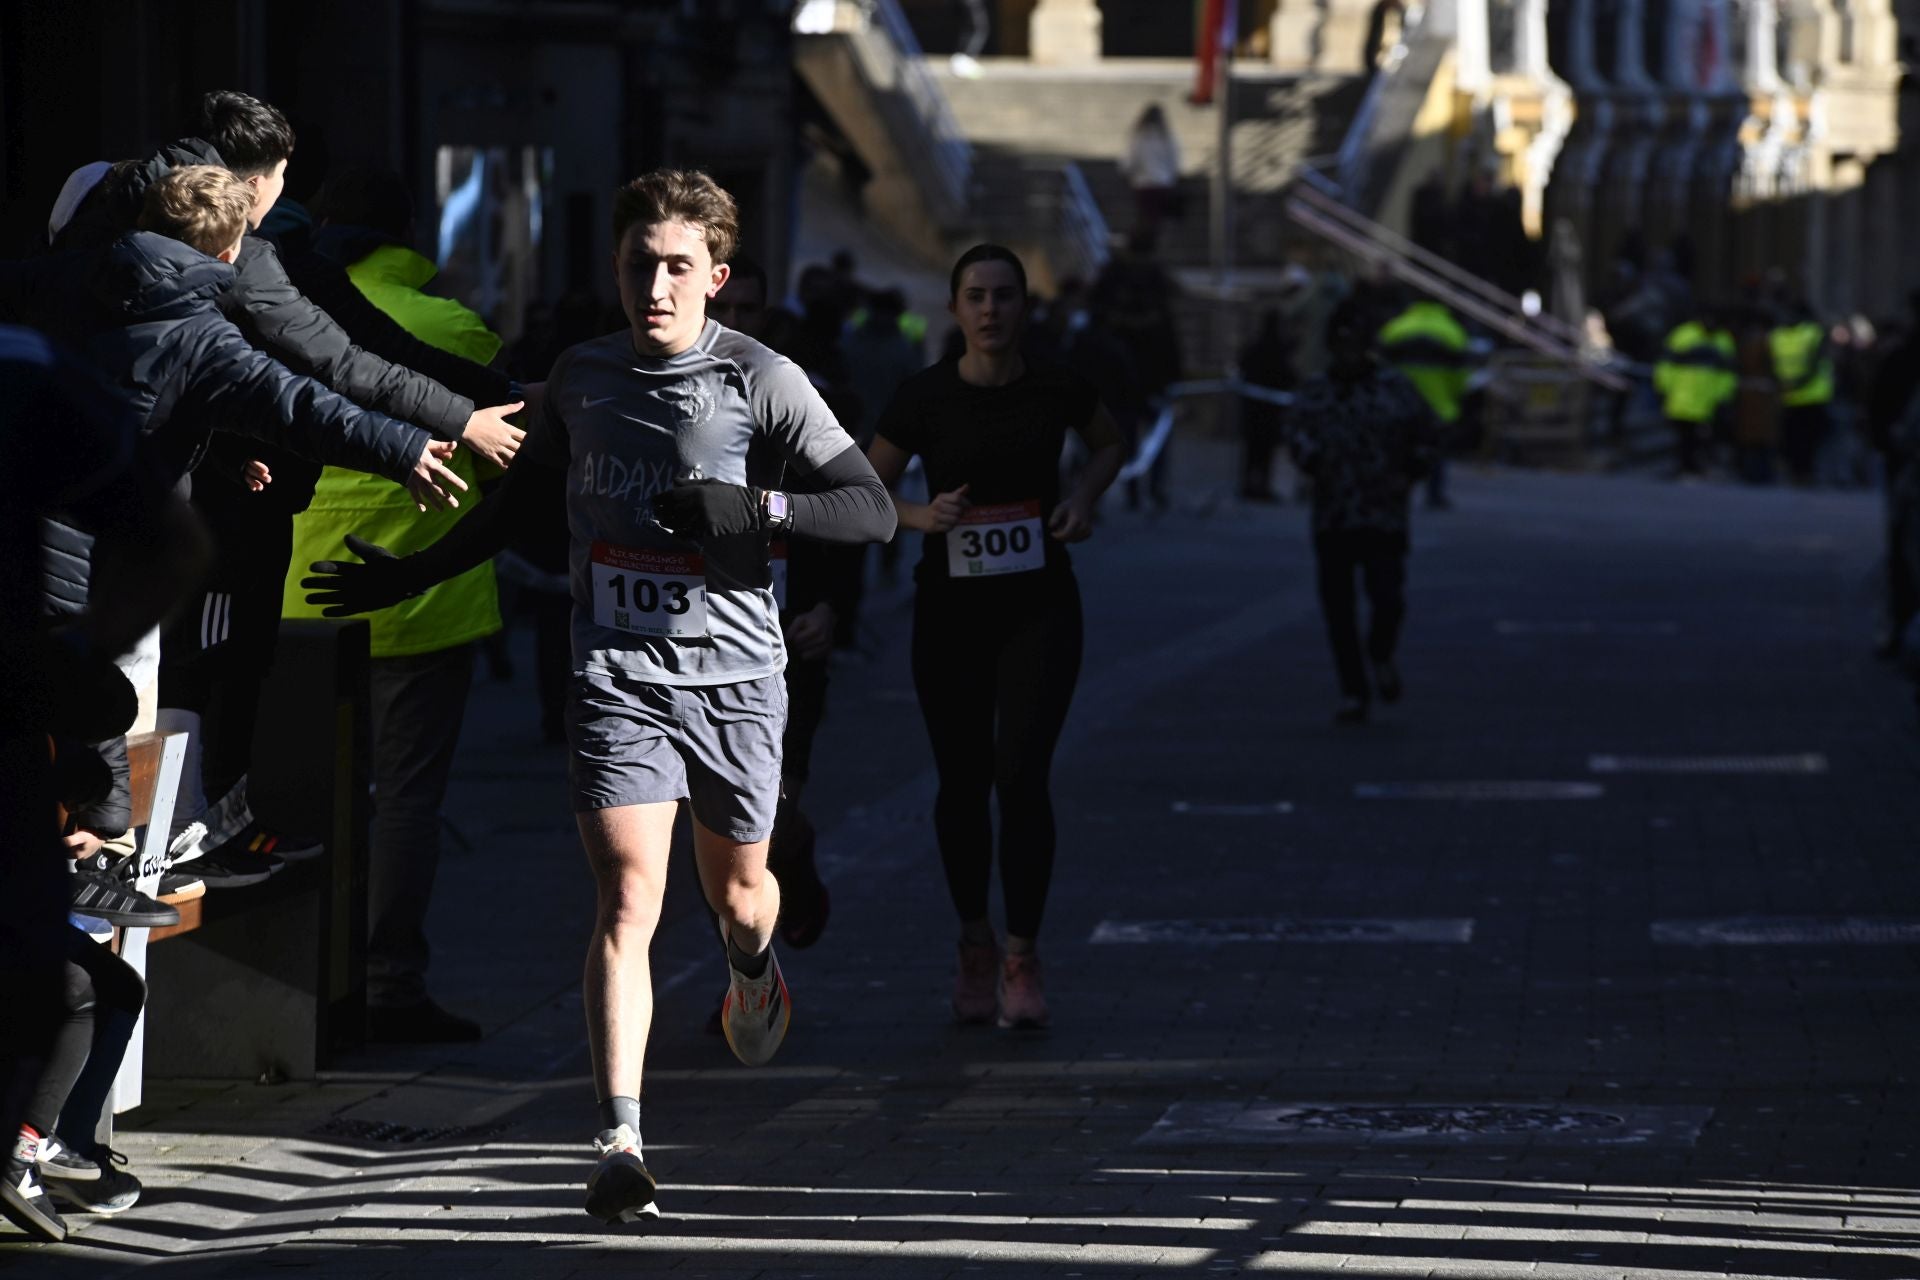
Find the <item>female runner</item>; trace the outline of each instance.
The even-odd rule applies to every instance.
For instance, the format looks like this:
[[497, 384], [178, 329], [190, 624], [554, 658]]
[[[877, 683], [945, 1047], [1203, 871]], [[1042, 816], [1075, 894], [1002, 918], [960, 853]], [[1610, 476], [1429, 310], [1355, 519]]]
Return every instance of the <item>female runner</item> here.
[[[882, 480], [893, 488], [913, 456], [921, 457], [932, 499], [924, 505], [895, 499], [902, 526], [926, 533], [917, 576], [911, 665], [940, 780], [933, 818], [947, 882], [962, 928], [952, 1006], [960, 1022], [1039, 1029], [1050, 1019], [1035, 949], [1056, 851], [1049, 771], [1081, 665], [1083, 613], [1066, 546], [1092, 534], [1094, 507], [1123, 464], [1120, 432], [1091, 384], [1066, 368], [1029, 365], [1021, 353], [1028, 303], [1024, 266], [1010, 249], [984, 243], [965, 252], [952, 271], [949, 307], [965, 340], [964, 352], [904, 381], [880, 421], [869, 457]], [[989, 793], [999, 799], [999, 868], [1005, 905], [1006, 951], [1002, 958], [987, 909], [994, 850]], [[1070, 494], [1061, 494], [1060, 462], [1067, 431], [1078, 431], [1092, 455]]]

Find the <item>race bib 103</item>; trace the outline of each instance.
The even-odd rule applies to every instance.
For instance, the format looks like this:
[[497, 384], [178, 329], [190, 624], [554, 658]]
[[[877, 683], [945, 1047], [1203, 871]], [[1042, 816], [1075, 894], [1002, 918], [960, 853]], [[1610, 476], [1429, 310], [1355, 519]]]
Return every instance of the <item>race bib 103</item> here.
[[593, 616], [598, 625], [635, 634], [677, 638], [703, 637], [708, 633], [707, 596], [702, 557], [694, 553], [641, 550], [594, 543], [591, 553]]
[[946, 537], [950, 577], [990, 576], [1040, 570], [1046, 564], [1040, 503], [1036, 499], [1029, 502], [971, 507]]

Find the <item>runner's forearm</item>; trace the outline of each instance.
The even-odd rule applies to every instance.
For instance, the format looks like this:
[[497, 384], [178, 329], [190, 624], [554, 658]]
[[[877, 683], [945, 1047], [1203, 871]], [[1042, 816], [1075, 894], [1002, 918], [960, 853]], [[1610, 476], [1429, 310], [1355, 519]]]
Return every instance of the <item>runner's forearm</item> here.
[[563, 483], [564, 473], [551, 467], [530, 464], [513, 468], [487, 498], [436, 542], [407, 559], [409, 578], [424, 587], [443, 582], [486, 562], [505, 548], [525, 523], [530, 513], [543, 509], [539, 499], [542, 486], [557, 487]]
[[822, 487], [818, 492], [789, 494], [792, 509], [791, 531], [797, 536], [838, 543], [889, 542], [899, 523], [893, 499], [857, 446], [850, 446], [814, 471], [812, 478]]

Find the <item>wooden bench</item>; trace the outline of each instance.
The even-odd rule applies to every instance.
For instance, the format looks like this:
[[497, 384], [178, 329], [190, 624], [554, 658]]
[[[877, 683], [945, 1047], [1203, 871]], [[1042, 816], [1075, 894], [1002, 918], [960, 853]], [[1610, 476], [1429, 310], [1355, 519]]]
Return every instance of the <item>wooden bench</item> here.
[[[167, 847], [187, 744], [187, 735], [148, 733], [130, 736], [127, 743], [130, 772], [131, 826], [139, 835], [135, 849], [141, 871], [134, 887], [150, 895], [155, 892]], [[102, 1124], [110, 1138], [111, 1117], [141, 1104], [146, 1018], [144, 1009], [127, 1047]], [[174, 925], [168, 929], [125, 928], [116, 930], [116, 948], [122, 959], [144, 976], [147, 971], [147, 948], [152, 941], [182, 928]]]
[[[175, 904], [182, 918], [176, 926], [121, 930], [120, 954], [148, 979], [148, 1003], [115, 1087], [114, 1112], [139, 1104], [142, 1078], [311, 1078], [330, 1055], [363, 1042], [369, 711], [366, 623], [292, 622], [283, 623], [277, 662], [264, 690], [248, 781], [249, 804], [268, 825], [318, 835], [328, 847], [324, 857], [286, 866], [263, 884], [221, 889]], [[141, 891], [154, 895], [170, 832], [185, 743], [182, 736], [143, 735], [128, 742], [136, 822], [144, 826], [139, 843]]]

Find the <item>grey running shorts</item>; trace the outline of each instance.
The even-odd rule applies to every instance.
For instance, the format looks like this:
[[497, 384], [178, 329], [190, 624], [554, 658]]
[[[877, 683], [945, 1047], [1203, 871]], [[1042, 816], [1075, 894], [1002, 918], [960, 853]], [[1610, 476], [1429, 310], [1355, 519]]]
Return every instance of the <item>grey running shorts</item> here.
[[781, 783], [781, 741], [787, 714], [787, 695], [782, 675], [723, 685], [684, 687], [655, 684], [600, 672], [576, 671], [572, 678], [566, 716], [570, 755], [570, 784], [575, 812], [689, 798], [695, 819], [712, 831], [743, 844], [771, 836]]

